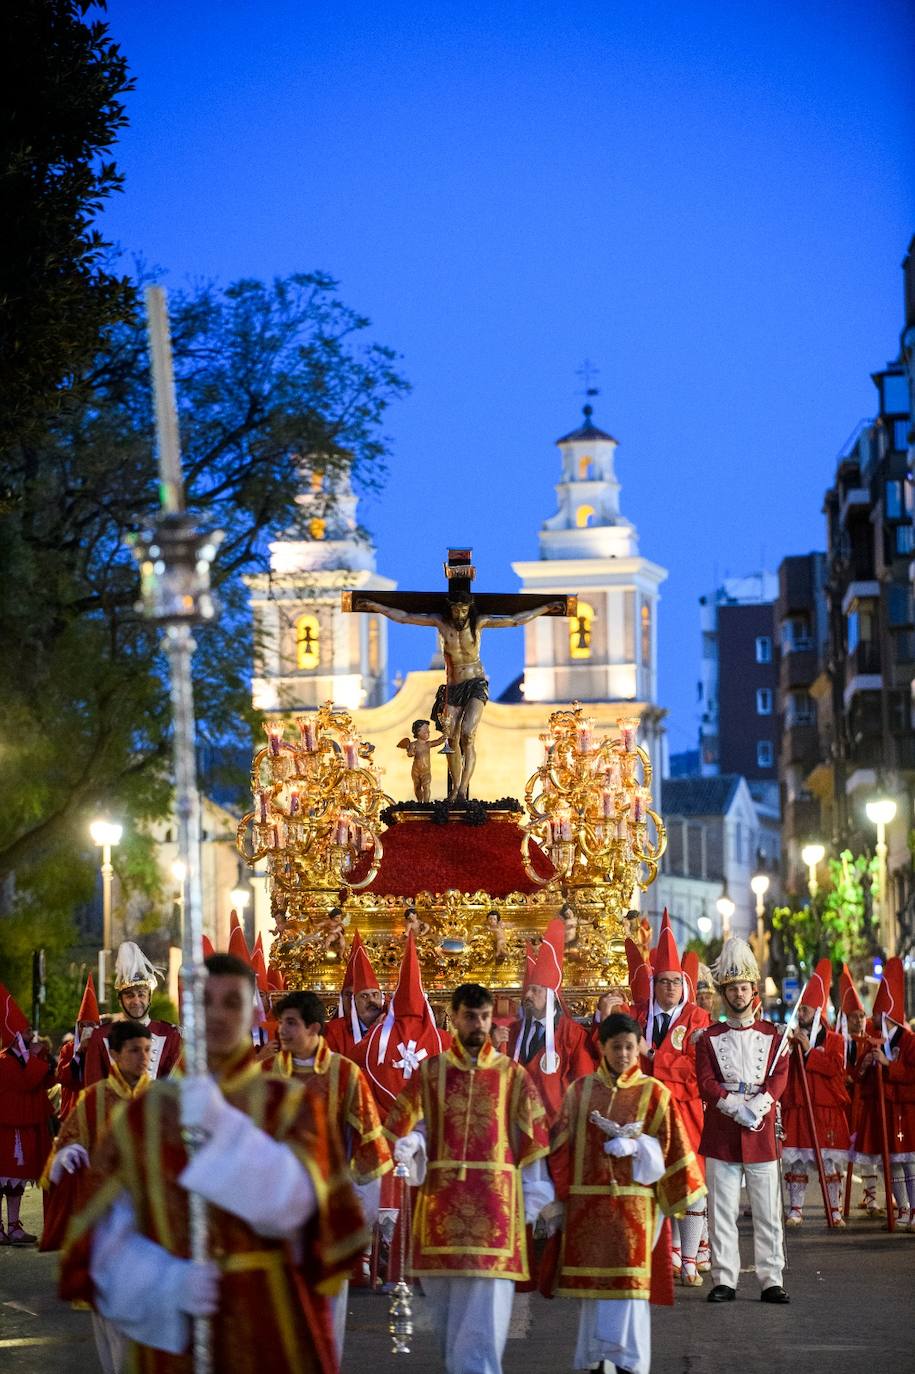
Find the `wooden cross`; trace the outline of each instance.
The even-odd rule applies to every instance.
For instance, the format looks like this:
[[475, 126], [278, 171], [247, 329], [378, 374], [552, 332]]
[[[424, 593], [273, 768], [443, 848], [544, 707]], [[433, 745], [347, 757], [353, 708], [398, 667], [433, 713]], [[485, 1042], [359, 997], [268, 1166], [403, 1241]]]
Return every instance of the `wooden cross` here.
[[[341, 595], [341, 609], [345, 612], [361, 612], [366, 601], [412, 613], [443, 613], [443, 598], [453, 598], [458, 591], [470, 591], [476, 571], [472, 563], [472, 550], [468, 548], [451, 548], [444, 566], [447, 589], [437, 592], [344, 591]], [[510, 616], [543, 608], [543, 614], [557, 616], [575, 616], [577, 612], [577, 597], [552, 594], [539, 595], [526, 593], [474, 593], [473, 597], [476, 611], [483, 616]], [[565, 610], [558, 609], [558, 603], [565, 603]]]

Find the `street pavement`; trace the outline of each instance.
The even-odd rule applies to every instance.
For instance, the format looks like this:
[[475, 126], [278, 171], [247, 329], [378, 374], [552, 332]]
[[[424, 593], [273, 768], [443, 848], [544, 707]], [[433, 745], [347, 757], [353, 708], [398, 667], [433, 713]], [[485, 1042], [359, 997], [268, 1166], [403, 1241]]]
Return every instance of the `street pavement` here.
[[[878, 1222], [853, 1218], [845, 1232], [827, 1232], [820, 1212], [812, 1212], [802, 1228], [789, 1234], [789, 1267], [784, 1280], [792, 1299], [789, 1307], [761, 1305], [753, 1272], [744, 1272], [736, 1303], [712, 1307], [704, 1301], [710, 1282], [701, 1289], [678, 1289], [674, 1308], [653, 1308], [653, 1374], [833, 1374], [864, 1370], [869, 1374], [915, 1374], [915, 1343], [912, 1333], [915, 1310], [915, 1233], [888, 1234]], [[12, 1374], [98, 1374], [89, 1314], [59, 1302], [55, 1297], [56, 1257], [33, 1250], [0, 1249], [0, 1371]], [[352, 1289], [343, 1374], [432, 1372], [442, 1367], [421, 1296], [414, 1301], [416, 1331], [411, 1356], [392, 1356], [387, 1325], [388, 1298]], [[577, 1304], [562, 1300], [548, 1302], [536, 1295], [517, 1295], [503, 1374], [559, 1374], [572, 1369]], [[40, 1202], [34, 1189], [28, 1191], [22, 1217], [28, 1230], [40, 1231]], [[249, 1362], [240, 1355], [231, 1370], [215, 1374], [245, 1374], [259, 1368], [255, 1354]], [[742, 1222], [742, 1251], [746, 1262], [752, 1253], [749, 1222]]]

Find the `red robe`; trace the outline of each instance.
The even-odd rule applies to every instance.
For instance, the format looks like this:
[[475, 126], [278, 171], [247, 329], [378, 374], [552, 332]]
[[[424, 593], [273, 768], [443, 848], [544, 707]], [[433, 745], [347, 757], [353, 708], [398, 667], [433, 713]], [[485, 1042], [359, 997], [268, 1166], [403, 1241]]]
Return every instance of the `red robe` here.
[[[650, 1298], [654, 1250], [659, 1261], [669, 1267], [669, 1246], [653, 1246], [657, 1213], [680, 1216], [706, 1193], [703, 1176], [670, 1091], [656, 1079], [643, 1074], [638, 1064], [615, 1080], [604, 1064], [597, 1072], [575, 1083], [567, 1095], [553, 1135], [550, 1163], [558, 1200], [567, 1203], [559, 1259], [558, 1296], [588, 1298]], [[632, 1178], [632, 1158], [614, 1158], [604, 1153], [605, 1134], [588, 1120], [593, 1109], [621, 1125], [641, 1120], [644, 1134], [657, 1138], [666, 1164], [665, 1174], [653, 1185], [636, 1184]]]
[[24, 1062], [10, 1048], [0, 1054], [0, 1185], [6, 1181], [14, 1186], [40, 1180], [52, 1142], [50, 1122], [53, 1112], [48, 1096], [48, 1089], [54, 1081], [49, 1062], [43, 1051], [31, 1054]]
[[434, 1277], [456, 1275], [523, 1280], [528, 1278], [524, 1208], [520, 1169], [548, 1153], [548, 1133], [544, 1109], [526, 1072], [486, 1042], [474, 1064], [457, 1039], [448, 1051], [424, 1061], [404, 1088], [386, 1122], [385, 1132], [393, 1142], [410, 1132], [421, 1119], [425, 1124], [428, 1168], [415, 1209], [413, 1231], [413, 1273]]
[[81, 1055], [75, 1055], [76, 1040], [66, 1042], [61, 1048], [58, 1057], [55, 1075], [55, 1081], [61, 1086], [61, 1097], [58, 1115], [62, 1123], [76, 1105], [80, 1094], [83, 1089], [83, 1060]]
[[[150, 1020], [147, 1025], [153, 1039], [149, 1075], [153, 1079], [163, 1079], [169, 1076], [179, 1062], [182, 1045], [179, 1029], [170, 1023], [158, 1020]], [[85, 1087], [89, 1087], [108, 1075], [110, 1066], [107, 1042], [111, 1027], [110, 1023], [95, 1029], [85, 1049], [83, 1074]]]
[[[837, 1032], [823, 1028], [814, 1047], [805, 1056], [804, 1062], [819, 1147], [846, 1152], [849, 1147], [848, 1111], [849, 1097], [845, 1085], [844, 1042]], [[815, 1146], [811, 1136], [801, 1080], [797, 1046], [788, 1052], [789, 1072], [786, 1087], [781, 1098], [785, 1148], [812, 1150]]]
[[[696, 1055], [695, 1032], [705, 1030], [711, 1023], [708, 1013], [693, 1003], [687, 1002], [659, 1045], [649, 1055], [641, 1057], [643, 1071], [661, 1081], [669, 1088], [689, 1137], [692, 1150], [698, 1154], [704, 1121], [704, 1110], [696, 1079]], [[647, 1040], [652, 1029], [646, 1025], [646, 1018], [642, 1018], [642, 1028]]]
[[[555, 1021], [555, 1048], [560, 1064], [554, 1073], [545, 1073], [542, 1064], [544, 1053], [542, 1046], [527, 1063], [521, 1058], [518, 1062], [523, 1063], [533, 1081], [545, 1108], [550, 1126], [558, 1119], [567, 1090], [575, 1081], [594, 1073], [595, 1059], [587, 1032], [580, 1024], [564, 1013]], [[514, 1051], [520, 1035], [528, 1036], [530, 1024], [527, 1020], [514, 1022], [504, 1054], [514, 1059]]]
[[716, 1053], [715, 1042], [730, 1036], [740, 1037], [755, 1035], [749, 1060], [755, 1061], [753, 1082], [764, 1084], [764, 1089], [777, 1101], [784, 1092], [789, 1069], [787, 1053], [781, 1057], [770, 1077], [769, 1072], [780, 1042], [779, 1030], [771, 1023], [759, 1020], [739, 1027], [719, 1022], [709, 1027], [696, 1046], [696, 1068], [698, 1088], [705, 1105], [705, 1117], [699, 1149], [704, 1156], [734, 1163], [762, 1163], [777, 1160], [774, 1107], [765, 1115], [760, 1130], [753, 1130], [740, 1124], [720, 1111], [716, 1104], [728, 1094], [722, 1084], [726, 1079], [720, 1059], [727, 1059], [727, 1045], [720, 1046]]
[[[212, 1320], [212, 1368], [221, 1371], [250, 1366], [250, 1359], [272, 1374], [335, 1374], [336, 1364], [324, 1301], [316, 1286], [347, 1271], [368, 1240], [359, 1203], [350, 1183], [337, 1132], [330, 1128], [320, 1103], [305, 1103], [302, 1085], [261, 1072], [252, 1050], [246, 1050], [220, 1075], [220, 1086], [226, 1099], [274, 1139], [289, 1145], [309, 1175], [319, 1207], [300, 1235], [302, 1262], [296, 1262], [286, 1241], [257, 1234], [241, 1218], [215, 1207], [208, 1208], [210, 1254], [222, 1268], [219, 1308]], [[123, 1191], [133, 1203], [138, 1231], [175, 1256], [189, 1257], [188, 1194], [177, 1181], [188, 1161], [180, 1125], [180, 1084], [160, 1081], [115, 1116], [93, 1162], [94, 1195], [69, 1232], [61, 1270], [61, 1297], [92, 1301], [93, 1291], [88, 1271], [92, 1228]], [[192, 1374], [191, 1354], [175, 1355], [143, 1346], [132, 1346], [134, 1374]], [[252, 1182], [257, 1183], [257, 1161], [252, 1160]]]
[[890, 1118], [889, 1151], [892, 1156], [904, 1156], [915, 1157], [915, 1033], [904, 1028], [894, 1047], [896, 1056], [885, 1071], [888, 1091], [888, 1113]]

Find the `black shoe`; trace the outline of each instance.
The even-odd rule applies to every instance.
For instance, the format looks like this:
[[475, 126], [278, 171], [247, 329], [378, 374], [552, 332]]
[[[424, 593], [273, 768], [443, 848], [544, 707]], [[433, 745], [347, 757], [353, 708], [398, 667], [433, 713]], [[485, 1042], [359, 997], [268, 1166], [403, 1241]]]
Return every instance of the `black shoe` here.
[[730, 1302], [735, 1300], [736, 1292], [734, 1288], [721, 1284], [717, 1284], [711, 1289], [707, 1297], [707, 1302], [714, 1303]]
[[763, 1290], [761, 1294], [761, 1301], [769, 1303], [782, 1304], [786, 1304], [790, 1302], [790, 1298], [782, 1286], [778, 1285], [773, 1285]]

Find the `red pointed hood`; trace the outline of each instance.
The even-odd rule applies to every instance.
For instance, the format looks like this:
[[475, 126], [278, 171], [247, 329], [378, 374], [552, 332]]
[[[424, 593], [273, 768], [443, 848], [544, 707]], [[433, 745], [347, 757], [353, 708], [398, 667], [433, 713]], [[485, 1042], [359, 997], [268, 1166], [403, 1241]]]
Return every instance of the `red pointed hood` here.
[[657, 945], [653, 953], [652, 964], [655, 973], [682, 973], [682, 967], [667, 908], [663, 912], [661, 928]]
[[548, 925], [536, 954], [533, 965], [527, 971], [526, 986], [533, 984], [557, 991], [561, 987], [565, 936], [565, 928], [561, 919], [555, 917]]
[[847, 1016], [855, 1012], [861, 1012], [865, 1010], [856, 985], [847, 964], [843, 962], [839, 983], [840, 1012]]
[[4, 985], [0, 982], [0, 1048], [4, 1048], [11, 1044], [18, 1034], [28, 1036], [30, 1029], [29, 1023], [10, 992]]
[[428, 1013], [428, 1009], [422, 984], [414, 933], [410, 931], [406, 941], [397, 984], [392, 999], [391, 1005], [395, 1018], [404, 1017], [421, 1017]]
[[266, 996], [268, 989], [268, 983], [266, 963], [264, 956], [262, 943], [259, 935], [250, 960], [252, 969], [254, 970], [257, 987], [262, 996]]
[[95, 990], [93, 976], [89, 972], [76, 1020], [78, 1025], [100, 1024], [100, 1013]]
[[268, 988], [272, 993], [284, 991], [286, 986], [284, 977], [280, 969], [273, 962], [269, 962], [267, 969], [267, 978]]
[[872, 1014], [873, 1021], [879, 1026], [879, 1017], [884, 1014], [894, 1021], [900, 1023], [905, 1023], [905, 984], [902, 960], [894, 956], [886, 960], [881, 981], [876, 994]]
[[201, 938], [202, 951], [203, 959], [206, 960], [213, 956], [216, 952], [214, 945], [208, 936], [204, 933]]
[[386, 1014], [376, 1022], [355, 1048], [355, 1060], [367, 1073], [379, 1108], [386, 1113], [424, 1059], [437, 1055], [450, 1044], [450, 1035], [438, 1029], [423, 991], [413, 931], [407, 936], [398, 982]]
[[235, 910], [230, 911], [230, 935], [228, 952], [241, 960], [251, 967], [251, 956], [243, 930]]
[[832, 978], [832, 963], [828, 957], [823, 957], [816, 965], [801, 996], [800, 1004], [813, 1009], [819, 1009], [825, 1012], [826, 1003], [829, 997]]
[[685, 982], [684, 994], [687, 1001], [695, 1003], [699, 974], [699, 957], [695, 950], [689, 950], [682, 957], [682, 971]]
[[643, 957], [639, 946], [631, 939], [627, 937], [625, 941], [625, 948], [629, 972], [629, 984], [633, 1006], [646, 1007], [650, 1001], [651, 987], [650, 979], [651, 975], [650, 967]]
[[354, 995], [369, 990], [379, 989], [380, 984], [369, 959], [359, 932], [357, 930], [354, 935], [347, 967], [348, 981], [344, 981], [344, 987], [350, 987]]

